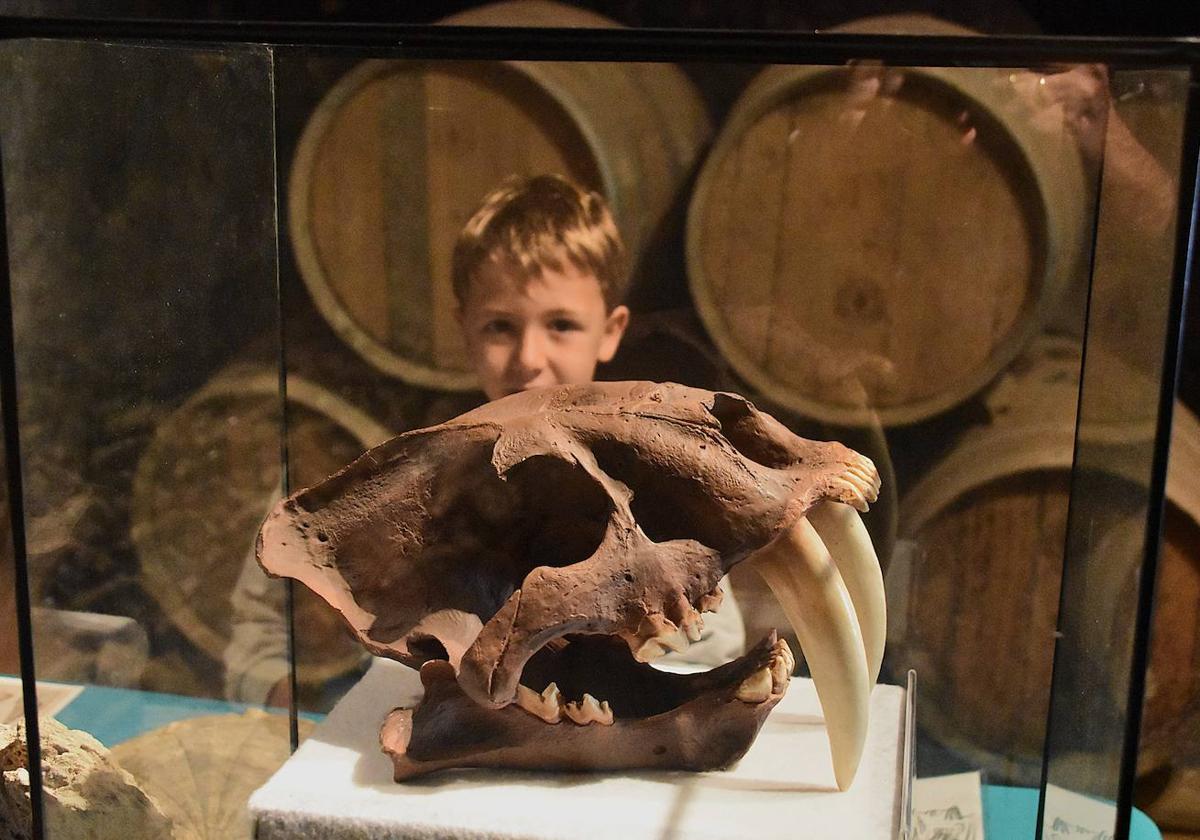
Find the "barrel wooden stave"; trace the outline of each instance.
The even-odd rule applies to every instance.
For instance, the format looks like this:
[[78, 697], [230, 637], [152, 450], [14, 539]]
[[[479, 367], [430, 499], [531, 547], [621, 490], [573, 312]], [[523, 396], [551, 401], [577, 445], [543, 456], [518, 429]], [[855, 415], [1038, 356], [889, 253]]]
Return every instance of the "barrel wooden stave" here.
[[[1031, 340], [1077, 266], [1085, 220], [1083, 171], [1078, 151], [1062, 137], [1038, 137], [1022, 119], [995, 70], [906, 69], [896, 94], [856, 100], [851, 94], [855, 69], [772, 66], [755, 79], [736, 105], [702, 171], [688, 214], [688, 275], [698, 310], [723, 353], [752, 386], [802, 414], [838, 424], [865, 423], [876, 413], [888, 425], [916, 422], [951, 407], [982, 388]], [[977, 136], [964, 146], [959, 114], [969, 110]]]
[[[918, 723], [936, 739], [967, 759], [1013, 781], [1035, 783], [1039, 778], [1049, 700], [1075, 441], [1074, 422], [1080, 375], [1079, 347], [1067, 339], [1042, 339], [987, 395], [992, 424], [968, 430], [907, 493], [901, 504], [901, 538], [909, 559], [893, 565], [886, 582], [895, 630], [889, 633], [888, 667], [896, 674], [915, 666], [928, 702], [919, 706]], [[1200, 641], [1200, 620], [1190, 595], [1200, 584], [1200, 488], [1192, 478], [1200, 468], [1200, 422], [1178, 403], [1168, 484], [1167, 527], [1156, 599], [1143, 736], [1143, 772], [1165, 762], [1192, 763], [1179, 731], [1200, 721], [1200, 694], [1195, 677]], [[1078, 640], [1090, 662], [1106, 663], [1108, 651], [1129, 651], [1131, 629], [1113, 618], [1114, 609], [1129, 607], [1144, 544], [1141, 519], [1129, 519], [1098, 538], [1086, 609], [1097, 638]], [[1088, 452], [1104, 451], [1107, 472], [1094, 475], [1092, 490], [1115, 503], [1143, 499], [1130, 450], [1142, 451], [1155, 430], [1152, 418], [1139, 419], [1134, 406], [1095, 402], [1078, 435]], [[1128, 675], [1096, 672], [1097, 686], [1106, 686], [1113, 707], [1123, 707]], [[1113, 359], [1089, 358], [1089, 364], [1108, 365], [1108, 375], [1121, 371]]]

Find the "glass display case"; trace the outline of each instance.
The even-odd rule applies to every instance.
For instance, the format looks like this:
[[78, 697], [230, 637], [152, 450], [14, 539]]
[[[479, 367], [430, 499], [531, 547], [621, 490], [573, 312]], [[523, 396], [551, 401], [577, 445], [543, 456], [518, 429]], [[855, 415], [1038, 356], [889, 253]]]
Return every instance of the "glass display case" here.
[[[632, 31], [568, 6], [522, 1], [477, 7], [436, 27], [0, 22], [0, 143], [6, 247], [0, 254], [5, 493], [0, 549], [9, 579], [0, 627], [6, 731], [2, 762], [10, 814], [37, 837], [72, 837], [72, 825], [118, 826], [135, 836], [254, 836], [246, 801], [377, 665], [338, 614], [303, 586], [266, 577], [255, 561], [255, 538], [269, 509], [395, 435], [444, 422], [486, 402], [455, 276], [456, 244], [486, 194], [512, 176], [562, 175], [608, 203], [628, 256], [628, 328], [596, 379], [661, 381], [742, 395], [803, 438], [840, 441], [873, 460], [883, 485], [864, 521], [882, 566], [888, 617], [881, 683], [903, 686], [915, 670], [915, 775], [967, 786], [964, 800], [918, 786], [914, 814], [896, 806], [891, 836], [986, 830], [988, 837], [1158, 837], [1154, 824], [1200, 831], [1200, 665], [1200, 396], [1176, 393], [1200, 133], [1195, 87], [1200, 48], [1191, 42], [985, 38], [933, 21], [879, 19], [818, 35]], [[757, 573], [735, 566], [727, 581], [737, 647], [777, 629], [800, 651], [787, 618]], [[84, 749], [121, 794], [77, 805], [49, 763]], [[686, 796], [651, 829], [666, 837], [688, 825]]]

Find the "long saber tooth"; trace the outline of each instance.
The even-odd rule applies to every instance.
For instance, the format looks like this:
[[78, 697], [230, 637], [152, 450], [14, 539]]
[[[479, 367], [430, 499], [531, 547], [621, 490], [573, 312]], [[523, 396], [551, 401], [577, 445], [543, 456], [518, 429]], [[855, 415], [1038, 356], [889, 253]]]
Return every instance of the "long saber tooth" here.
[[801, 517], [767, 546], [757, 552], [747, 560], [767, 582], [789, 618], [809, 665], [825, 718], [835, 777], [839, 789], [846, 790], [853, 780], [861, 757], [867, 729], [869, 688], [866, 659], [860, 630], [846, 586], [820, 537], [807, 519]]
[[825, 500], [817, 505], [808, 513], [808, 518], [829, 551], [844, 581], [859, 623], [868, 665], [869, 684], [874, 685], [878, 678], [886, 642], [886, 601], [882, 571], [868, 531], [857, 511], [847, 505]]

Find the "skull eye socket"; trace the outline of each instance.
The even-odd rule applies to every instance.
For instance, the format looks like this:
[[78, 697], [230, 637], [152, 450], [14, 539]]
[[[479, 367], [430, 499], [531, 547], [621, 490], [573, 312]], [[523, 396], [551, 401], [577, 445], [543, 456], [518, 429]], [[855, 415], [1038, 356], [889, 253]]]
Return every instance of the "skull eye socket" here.
[[586, 560], [594, 554], [603, 540], [614, 505], [599, 483], [578, 466], [550, 456], [534, 456], [509, 469], [507, 480], [520, 493], [523, 518], [518, 538], [511, 549], [515, 567], [521, 569], [521, 579], [515, 582], [518, 587], [529, 571], [539, 566], [564, 567]]
[[597, 440], [592, 443], [592, 450], [598, 464], [605, 473], [626, 485], [632, 492], [630, 507], [637, 525], [650, 540], [659, 544], [674, 540], [694, 540], [719, 551], [732, 548], [728, 511], [724, 509], [722, 500], [715, 498], [703, 481], [680, 471], [670, 457], [659, 457], [663, 453], [635, 448], [618, 440]]

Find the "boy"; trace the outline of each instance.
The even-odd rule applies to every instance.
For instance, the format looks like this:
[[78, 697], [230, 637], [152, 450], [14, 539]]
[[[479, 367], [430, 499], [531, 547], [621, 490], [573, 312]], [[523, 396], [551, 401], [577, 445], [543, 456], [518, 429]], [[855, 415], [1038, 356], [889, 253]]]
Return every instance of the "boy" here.
[[488, 195], [464, 228], [455, 247], [452, 268], [458, 319], [474, 366], [489, 401], [531, 388], [591, 382], [597, 364], [613, 358], [629, 320], [629, 309], [620, 303], [627, 277], [626, 256], [617, 228], [603, 200], [558, 176], [548, 175], [528, 179], [510, 178]]
[[[487, 195], [464, 227], [453, 250], [452, 279], [457, 305], [456, 314], [485, 397], [492, 400], [535, 387], [592, 382], [597, 364], [613, 359], [628, 324], [630, 310], [620, 303], [628, 278], [627, 257], [617, 228], [604, 199], [557, 175], [509, 179]], [[286, 635], [281, 586], [269, 583], [251, 554], [233, 595], [234, 631], [226, 656], [226, 690], [231, 699], [284, 706], [288, 702]], [[663, 660], [716, 666], [742, 654], [745, 630], [726, 581], [726, 598], [719, 614], [707, 616], [704, 636], [687, 650]], [[428, 417], [427, 426], [451, 417]]]

